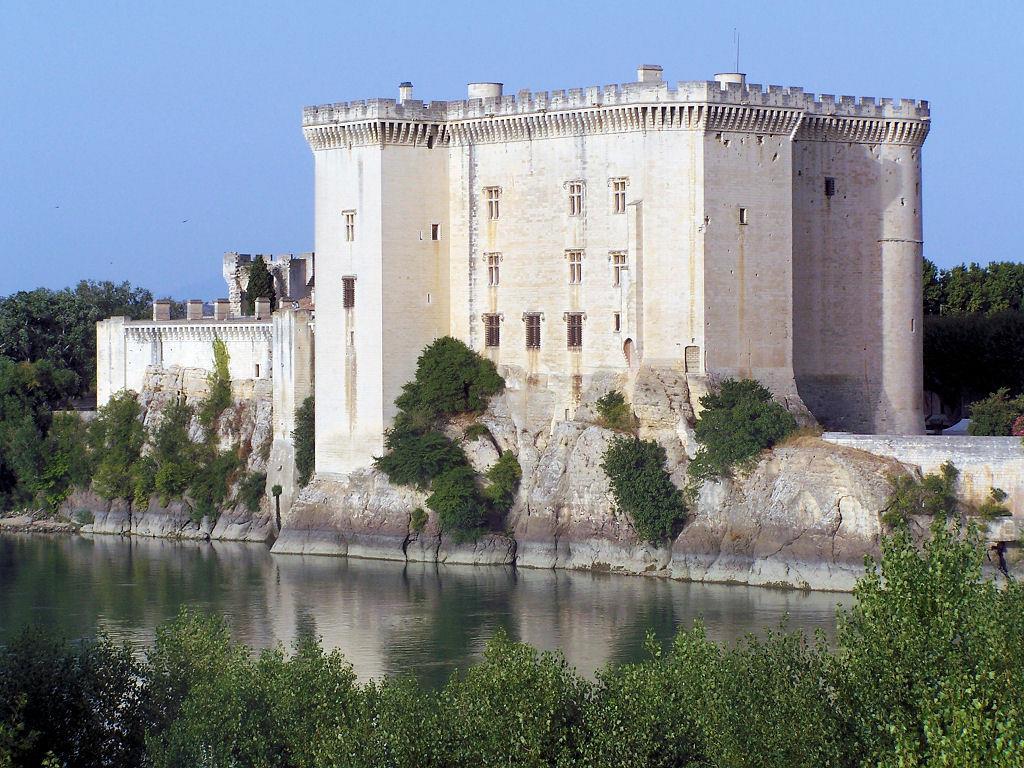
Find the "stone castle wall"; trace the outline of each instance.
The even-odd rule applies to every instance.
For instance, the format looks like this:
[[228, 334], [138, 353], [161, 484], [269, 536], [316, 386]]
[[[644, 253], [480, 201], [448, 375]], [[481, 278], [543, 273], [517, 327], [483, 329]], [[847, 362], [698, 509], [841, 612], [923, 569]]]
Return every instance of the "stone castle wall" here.
[[[589, 380], [603, 372], [625, 372], [644, 362], [695, 375], [757, 377], [785, 401], [798, 405], [802, 394], [822, 421], [861, 431], [920, 432], [920, 312], [908, 298], [920, 288], [920, 146], [928, 132], [927, 102], [817, 97], [796, 88], [747, 86], [740, 75], [670, 87], [648, 66], [633, 84], [504, 97], [499, 84], [471, 84], [466, 102], [374, 101], [306, 108], [302, 123], [316, 166], [316, 250], [320, 255], [318, 390], [318, 472], [344, 473], [370, 463], [394, 414], [393, 401], [412, 374], [421, 348], [439, 335], [452, 334], [500, 364], [515, 367], [555, 388], [556, 412], [569, 418]], [[583, 349], [566, 348], [567, 313], [583, 313]], [[541, 348], [525, 348], [525, 313], [541, 313]], [[834, 197], [822, 204], [819, 193], [830, 174], [850, 201], [844, 209]], [[571, 215], [568, 188], [573, 183], [584, 184], [583, 215]], [[486, 314], [499, 319], [500, 345], [488, 348], [483, 327]], [[627, 181], [625, 211], [613, 210], [612, 179]], [[570, 284], [569, 251], [582, 251], [582, 282]], [[341, 306], [344, 279], [356, 280], [355, 307]], [[618, 286], [613, 277], [612, 253], [624, 253], [626, 264]], [[488, 189], [497, 189], [501, 214], [492, 220], [487, 205]], [[355, 238], [345, 230], [345, 213], [355, 216]], [[497, 262], [499, 280], [488, 279], [490, 259]]]
[[1024, 446], [1018, 437], [909, 436], [867, 435], [827, 432], [822, 436], [825, 441], [837, 445], [855, 448], [881, 456], [891, 457], [907, 465], [915, 466], [923, 473], [936, 473], [944, 462], [951, 461], [960, 472], [960, 492], [965, 499], [975, 504], [981, 504], [987, 499], [992, 488], [1000, 488], [1008, 494], [1007, 503], [1014, 517], [1024, 516]]

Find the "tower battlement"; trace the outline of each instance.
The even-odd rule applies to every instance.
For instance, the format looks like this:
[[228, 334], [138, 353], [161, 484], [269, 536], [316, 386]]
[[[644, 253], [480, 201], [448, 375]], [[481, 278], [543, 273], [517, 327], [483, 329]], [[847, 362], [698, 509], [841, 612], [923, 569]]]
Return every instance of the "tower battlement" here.
[[667, 82], [625, 83], [550, 91], [521, 90], [515, 95], [448, 101], [399, 100], [383, 98], [310, 106], [303, 109], [303, 127], [360, 122], [373, 119], [440, 123], [467, 119], [496, 118], [547, 113], [553, 111], [633, 105], [708, 104], [765, 107], [799, 110], [811, 115], [859, 118], [895, 118], [927, 121], [930, 117], [929, 103], [923, 100], [844, 96], [806, 92], [800, 87], [707, 81], [679, 81], [673, 89]]

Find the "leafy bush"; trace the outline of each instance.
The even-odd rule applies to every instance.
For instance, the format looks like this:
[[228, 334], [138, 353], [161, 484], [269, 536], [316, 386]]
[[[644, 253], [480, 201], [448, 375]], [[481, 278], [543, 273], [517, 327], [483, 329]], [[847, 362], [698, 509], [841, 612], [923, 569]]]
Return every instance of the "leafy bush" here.
[[717, 392], [709, 392], [699, 400], [703, 408], [695, 428], [695, 436], [701, 447], [687, 469], [691, 478], [697, 484], [705, 480], [731, 476], [734, 469], [749, 464], [764, 449], [772, 446], [798, 428], [795, 419], [783, 406], [774, 401], [770, 392], [761, 384], [753, 380], [728, 380], [722, 382]]
[[[153, 470], [152, 489], [160, 496], [161, 502], [166, 505], [169, 500], [181, 498], [193, 482], [201, 464], [189, 436], [189, 427], [193, 413], [192, 408], [180, 397], [164, 409], [160, 423], [153, 433], [151, 441], [152, 446], [151, 459]], [[148, 476], [148, 468], [141, 469], [137, 477]], [[143, 480], [139, 487], [140, 491], [149, 484]]]
[[504, 389], [504, 382], [491, 361], [477, 354], [462, 342], [451, 337], [442, 337], [426, 347], [418, 359], [415, 378], [405, 386], [395, 402], [399, 409], [409, 414], [426, 414], [431, 419], [453, 414], [482, 411], [486, 406], [488, 398]]
[[0, 649], [0, 764], [167, 768], [184, 765], [313, 767], [473, 768], [484, 765], [627, 767], [817, 768], [831, 766], [1020, 766], [1024, 739], [1024, 585], [1012, 579], [1002, 586], [981, 577], [986, 554], [978, 532], [937, 518], [922, 549], [904, 528], [883, 540], [881, 564], [871, 563], [857, 585], [852, 609], [842, 611], [834, 649], [796, 633], [749, 637], [732, 646], [710, 641], [701, 625], [678, 633], [667, 649], [648, 639], [649, 657], [635, 664], [605, 667], [591, 683], [575, 673], [558, 653], [541, 653], [500, 633], [489, 641], [482, 661], [450, 678], [440, 690], [425, 689], [409, 677], [359, 684], [342, 656], [305, 637], [289, 655], [277, 648], [257, 654], [232, 640], [225, 620], [186, 611], [160, 628], [144, 662], [105, 640], [72, 645], [41, 631], [27, 633]]
[[44, 630], [27, 629], [0, 649], [0, 730], [7, 729], [11, 736], [5, 746], [13, 766], [65, 765], [86, 768], [128, 768], [144, 764], [144, 665], [138, 661], [129, 645], [118, 646], [103, 637], [73, 645]]
[[383, 456], [375, 459], [375, 466], [387, 475], [392, 482], [402, 485], [411, 485], [424, 489], [429, 488], [432, 480], [451, 469], [466, 465], [467, 461], [462, 449], [441, 432], [434, 430], [421, 433], [396, 429], [389, 430], [385, 437], [385, 446], [388, 452]]
[[266, 493], [266, 486], [267, 474], [262, 472], [249, 472], [244, 475], [239, 484], [237, 495], [238, 501], [250, 512], [255, 513], [259, 511], [260, 504]]
[[971, 421], [968, 431], [972, 436], [1009, 436], [1013, 434], [1015, 421], [1024, 417], [1024, 395], [1010, 397], [1008, 388], [1002, 388], [987, 397], [972, 404], [970, 408], [970, 415]]
[[483, 494], [494, 510], [503, 516], [511, 508], [522, 476], [522, 471], [517, 458], [511, 451], [503, 451], [494, 465], [487, 470], [486, 477], [488, 483], [483, 490]]
[[449, 533], [455, 541], [462, 541], [474, 538], [485, 528], [487, 511], [476, 484], [476, 475], [471, 466], [462, 465], [445, 470], [435, 478], [431, 484], [431, 492], [426, 501], [428, 507], [436, 513], [443, 530]]
[[141, 408], [135, 393], [126, 390], [113, 395], [106, 405], [99, 409], [96, 417], [90, 425], [90, 438], [99, 457], [97, 468], [93, 480], [93, 485], [97, 493], [107, 499], [131, 499], [135, 494], [135, 484], [132, 469], [139, 459], [146, 435], [141, 421]]
[[471, 442], [483, 437], [490, 437], [490, 432], [486, 425], [479, 423], [472, 423], [465, 430], [463, 436], [467, 442]]
[[634, 416], [622, 393], [616, 390], [611, 390], [596, 401], [596, 407], [605, 427], [619, 431], [629, 431], [634, 425]]
[[947, 461], [940, 468], [938, 472], [925, 475], [920, 481], [910, 475], [898, 475], [890, 477], [890, 497], [882, 516], [883, 523], [891, 527], [895, 527], [906, 521], [908, 517], [924, 515], [945, 519], [959, 514], [959, 503], [956, 488], [959, 472], [951, 462]]
[[629, 515], [638, 534], [642, 539], [654, 543], [664, 542], [675, 533], [685, 518], [685, 508], [681, 491], [673, 484], [665, 467], [666, 457], [665, 450], [654, 441], [622, 436], [613, 439], [603, 457], [602, 466], [609, 481], [617, 506]]
[[207, 453], [188, 490], [188, 495], [192, 502], [191, 509], [191, 520], [199, 524], [205, 516], [212, 521], [217, 520], [219, 509], [228, 497], [231, 485], [243, 463], [234, 449], [220, 452]]
[[[442, 337], [426, 347], [418, 359], [416, 377], [406, 384], [395, 402], [399, 409], [394, 425], [385, 436], [385, 455], [375, 459], [374, 463], [393, 483], [416, 486], [431, 493], [426, 504], [436, 512], [443, 529], [459, 540], [475, 537], [485, 528], [487, 509], [463, 450], [438, 429], [440, 419], [453, 414], [482, 411], [489, 397], [502, 389], [504, 384], [493, 363], [477, 354], [462, 342], [450, 337]], [[507, 495], [509, 463], [506, 459], [501, 480], [505, 485], [493, 486], [496, 496]], [[477, 434], [471, 427], [466, 434]]]
[[1012, 512], [1005, 503], [1009, 495], [1000, 488], [991, 488], [988, 498], [977, 508], [978, 516], [984, 519], [992, 519], [998, 517], [1009, 516]]
[[292, 435], [294, 441], [295, 461], [298, 477], [298, 484], [300, 488], [308, 484], [313, 474], [315, 466], [315, 401], [312, 395], [305, 399], [295, 412], [295, 428]]
[[418, 533], [423, 531], [428, 521], [428, 516], [425, 510], [421, 507], [417, 507], [411, 514], [410, 519], [410, 529], [414, 532]]
[[1024, 752], [1024, 712], [1019, 701], [1024, 688], [1024, 646], [1019, 642], [1024, 624], [1024, 586], [1014, 581], [1001, 590], [990, 580], [982, 580], [983, 546], [976, 530], [962, 531], [940, 519], [931, 526], [931, 536], [919, 553], [905, 528], [883, 541], [882, 564], [872, 564], [856, 586], [854, 608], [842, 617], [838, 638], [841, 654], [836, 676], [837, 706], [848, 726], [850, 759], [859, 765], [1013, 765]]
[[229, 369], [229, 354], [225, 343], [219, 337], [213, 340], [214, 370], [207, 376], [210, 390], [208, 395], [200, 405], [198, 416], [200, 423], [206, 428], [209, 441], [214, 438], [214, 429], [218, 418], [232, 403], [230, 374]]

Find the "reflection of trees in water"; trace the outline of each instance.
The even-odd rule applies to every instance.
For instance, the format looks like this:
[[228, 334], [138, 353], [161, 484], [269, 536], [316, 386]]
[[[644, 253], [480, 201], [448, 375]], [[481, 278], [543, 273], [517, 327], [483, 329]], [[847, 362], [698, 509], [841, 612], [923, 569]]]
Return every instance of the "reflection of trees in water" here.
[[429, 564], [408, 564], [403, 571], [401, 582], [406, 600], [416, 606], [417, 620], [395, 629], [384, 646], [385, 667], [392, 672], [411, 672], [427, 685], [441, 685], [455, 669], [464, 669], [470, 665], [496, 630], [503, 629], [514, 639], [519, 639], [518, 621], [512, 610], [512, 597], [516, 584], [515, 570], [506, 568], [458, 567]]
[[822, 626], [833, 632], [835, 603], [850, 597], [746, 587], [681, 583], [611, 574], [388, 562], [324, 557], [271, 556], [265, 546], [239, 543], [205, 543], [101, 536], [89, 537], [0, 536], [0, 643], [29, 623], [39, 623], [76, 638], [105, 630], [117, 639], [149, 642], [155, 626], [188, 605], [225, 614], [237, 640], [258, 648], [280, 641], [291, 647], [299, 637], [322, 635], [326, 647], [342, 649], [362, 677], [410, 672], [431, 685], [441, 684], [455, 668], [464, 669], [475, 661], [490, 636], [501, 627], [512, 637], [543, 649], [563, 649], [570, 664], [587, 674], [606, 664], [642, 659], [648, 631], [663, 643], [702, 616], [712, 639], [729, 642], [746, 632], [775, 626], [786, 611], [793, 615], [792, 628]]
[[12, 535], [0, 537], [0, 616], [0, 639], [31, 623], [53, 628], [73, 638], [95, 635], [101, 629], [119, 638], [148, 639], [155, 625], [175, 615], [184, 604], [239, 615], [252, 615], [251, 591], [237, 589], [236, 581], [251, 581], [259, 569], [257, 562], [265, 552], [249, 553], [202, 542], [180, 542], [99, 536], [86, 538], [70, 536], [41, 537]]

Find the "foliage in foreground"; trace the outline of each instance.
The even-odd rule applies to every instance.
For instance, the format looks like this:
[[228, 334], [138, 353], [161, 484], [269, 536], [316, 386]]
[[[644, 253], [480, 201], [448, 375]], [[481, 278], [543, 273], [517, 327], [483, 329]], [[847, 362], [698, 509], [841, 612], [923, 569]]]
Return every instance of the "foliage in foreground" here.
[[626, 767], [817, 768], [821, 766], [1022, 766], [1024, 752], [1024, 587], [1012, 581], [1002, 589], [980, 577], [984, 555], [978, 535], [938, 521], [922, 550], [916, 548], [904, 526], [884, 542], [882, 559], [858, 582], [853, 610], [841, 615], [836, 647], [778, 631], [728, 647], [709, 640], [700, 625], [680, 633], [666, 649], [650, 642], [647, 660], [605, 669], [592, 681], [579, 677], [558, 654], [538, 652], [499, 633], [489, 642], [483, 660], [436, 691], [403, 677], [359, 685], [343, 657], [306, 638], [289, 655], [277, 648], [257, 654], [231, 640], [224, 620], [188, 612], [158, 630], [156, 641], [143, 660], [106, 639], [73, 645], [30, 630], [0, 650], [0, 765], [40, 765], [44, 759], [74, 768], [206, 765], [306, 767], [321, 766], [465, 767], [487, 765]]
[[700, 402], [703, 409], [695, 426], [695, 436], [701, 447], [687, 469], [691, 480], [698, 484], [706, 480], [732, 476], [733, 470], [748, 464], [759, 455], [761, 451], [777, 443], [797, 428], [795, 418], [781, 405], [774, 400], [770, 392], [758, 382], [748, 379], [738, 380], [728, 379], [720, 383], [719, 389], [701, 397]]
[[681, 491], [674, 484], [665, 468], [666, 456], [665, 449], [652, 440], [641, 440], [635, 437], [619, 436], [613, 439], [605, 453], [601, 465], [609, 481], [617, 507], [628, 514], [640, 538], [653, 543], [662, 543], [677, 533], [685, 516], [685, 508]]

